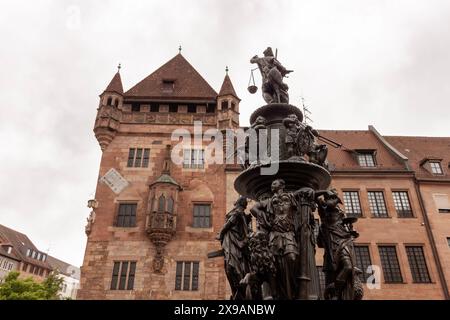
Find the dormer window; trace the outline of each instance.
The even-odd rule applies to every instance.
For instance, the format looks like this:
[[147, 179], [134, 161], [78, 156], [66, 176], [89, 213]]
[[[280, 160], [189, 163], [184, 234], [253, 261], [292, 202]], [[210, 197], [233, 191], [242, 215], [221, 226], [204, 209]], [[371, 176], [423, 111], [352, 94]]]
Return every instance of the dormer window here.
[[375, 155], [375, 151], [357, 151], [357, 158], [358, 162], [361, 167], [376, 167]]
[[174, 90], [174, 85], [175, 81], [173, 80], [163, 80], [163, 92], [166, 93], [172, 93]]
[[11, 254], [12, 250], [12, 246], [7, 246], [6, 250], [8, 254]]
[[433, 174], [442, 175], [443, 173], [442, 166], [441, 168], [441, 163], [438, 161], [430, 161], [430, 167]]

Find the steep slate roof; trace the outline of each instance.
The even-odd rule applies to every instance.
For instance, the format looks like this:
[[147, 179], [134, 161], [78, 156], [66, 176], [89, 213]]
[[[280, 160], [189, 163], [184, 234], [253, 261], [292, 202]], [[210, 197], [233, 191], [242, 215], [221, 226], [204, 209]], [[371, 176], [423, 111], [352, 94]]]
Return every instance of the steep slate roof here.
[[13, 246], [13, 250], [12, 252], [19, 260], [37, 265], [45, 268], [50, 269], [49, 264], [45, 261], [40, 261], [26, 256], [27, 249], [31, 249], [42, 253], [43, 252], [37, 249], [37, 248], [25, 234], [19, 232], [9, 228], [0, 224], [0, 234], [1, 238], [7, 240], [5, 241]]
[[[180, 54], [177, 55], [151, 74], [127, 91], [124, 95], [128, 98], [155, 98], [159, 99], [170, 98], [178, 100], [198, 99], [201, 100], [215, 100], [217, 96], [216, 92], [185, 58]], [[163, 80], [174, 81], [174, 90], [171, 92], [163, 92]]]
[[116, 73], [107, 87], [104, 92], [115, 92], [119, 94], [123, 94], [123, 88], [120, 74], [121, 73], [117, 72]]
[[240, 100], [235, 91], [230, 78], [228, 74], [226, 74], [222, 85], [218, 96], [231, 95], [235, 97]]
[[[385, 136], [383, 137], [400, 152], [408, 158], [409, 164], [419, 178], [430, 178], [442, 180], [449, 179], [450, 177], [449, 167], [450, 161], [450, 137], [425, 137], [403, 136]], [[441, 164], [443, 175], [434, 175], [421, 166], [421, 162], [426, 158], [433, 159], [442, 159]]]
[[[389, 151], [371, 131], [367, 130], [319, 130], [320, 135], [332, 140], [343, 145], [342, 148], [335, 148], [331, 146], [328, 146], [328, 160], [334, 170], [369, 170], [373, 171], [380, 170], [406, 170], [405, 165], [390, 153]], [[364, 168], [360, 167], [352, 150], [376, 150], [376, 158], [377, 168]]]

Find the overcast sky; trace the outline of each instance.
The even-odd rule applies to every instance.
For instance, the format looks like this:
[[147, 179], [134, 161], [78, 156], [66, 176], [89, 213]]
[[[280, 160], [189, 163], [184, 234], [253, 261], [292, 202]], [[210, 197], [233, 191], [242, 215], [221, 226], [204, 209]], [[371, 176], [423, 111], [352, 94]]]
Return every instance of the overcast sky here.
[[[449, 136], [450, 58], [450, 0], [307, 1], [241, 1], [174, 1], [6, 1], [0, 0], [0, 86], [1, 90], [0, 147], [0, 223], [26, 233], [40, 249], [77, 266], [82, 264], [86, 240], [84, 227], [89, 211], [85, 203], [94, 196], [101, 152], [92, 130], [99, 96], [114, 75], [118, 62], [123, 63], [121, 73], [125, 91], [177, 54], [179, 44], [183, 47], [182, 53], [218, 92], [227, 66], [236, 90], [241, 99], [241, 124], [246, 125], [252, 111], [264, 103], [259, 92], [252, 96], [246, 91], [251, 67], [249, 59], [269, 46], [278, 49], [278, 59], [289, 69], [295, 70], [286, 81], [290, 87], [291, 103], [299, 105], [301, 95], [312, 112], [313, 126], [319, 129], [366, 129], [371, 123], [384, 135], [408, 135]], [[256, 73], [256, 82], [260, 84], [260, 75]]]

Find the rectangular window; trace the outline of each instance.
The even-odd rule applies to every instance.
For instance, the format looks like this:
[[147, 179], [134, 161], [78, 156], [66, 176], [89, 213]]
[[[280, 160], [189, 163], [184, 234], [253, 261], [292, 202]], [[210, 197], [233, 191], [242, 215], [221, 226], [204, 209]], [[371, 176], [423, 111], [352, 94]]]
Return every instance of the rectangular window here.
[[373, 272], [369, 274], [367, 272], [368, 267], [372, 264], [370, 256], [369, 246], [365, 245], [355, 245], [354, 247], [356, 264], [359, 269], [363, 272], [361, 281], [364, 283], [366, 282], [369, 276], [373, 274]]
[[146, 148], [130, 148], [127, 163], [127, 167], [141, 167], [145, 168], [149, 166], [149, 161], [150, 149]]
[[450, 246], [450, 237], [447, 237], [447, 241], [449, 248]]
[[382, 191], [369, 191], [368, 194], [369, 204], [373, 217], [384, 218], [388, 217], [386, 206], [384, 198], [384, 195]]
[[379, 252], [383, 271], [384, 279], [386, 283], [402, 283], [403, 281], [400, 268], [395, 246], [379, 246]]
[[442, 168], [440, 162], [434, 161], [432, 162], [430, 162], [430, 164], [431, 170], [433, 174], [443, 174]]
[[110, 290], [134, 290], [134, 284], [136, 268], [136, 261], [115, 261], [113, 267], [111, 285]]
[[22, 267], [22, 271], [26, 272], [28, 267], [28, 264], [26, 263], [24, 263]]
[[414, 283], [430, 283], [431, 281], [428, 270], [424, 255], [423, 248], [422, 246], [406, 246], [406, 251]]
[[361, 167], [373, 167], [377, 166], [375, 164], [374, 153], [370, 152], [372, 153], [359, 153], [357, 156], [358, 162]]
[[183, 154], [183, 168], [194, 169], [200, 169], [204, 168], [204, 150], [202, 149], [184, 149]]
[[359, 194], [357, 191], [346, 191], [344, 192], [343, 193], [343, 199], [346, 213], [351, 216], [360, 217], [362, 216], [362, 212], [360, 203]]
[[198, 228], [207, 228], [211, 227], [211, 208], [210, 204], [194, 204], [193, 221], [193, 227]]
[[137, 204], [125, 203], [121, 203], [123, 204], [119, 204], [119, 210], [117, 218], [116, 225], [118, 227], [135, 227], [136, 225], [136, 216]]
[[409, 194], [405, 191], [396, 191], [392, 193], [393, 195], [394, 203], [398, 216], [398, 217], [403, 218], [413, 217], [413, 216], [408, 195]]
[[176, 266], [175, 289], [176, 290], [193, 291], [198, 290], [199, 276], [199, 262], [195, 261], [193, 262], [189, 261], [185, 262], [178, 261]]

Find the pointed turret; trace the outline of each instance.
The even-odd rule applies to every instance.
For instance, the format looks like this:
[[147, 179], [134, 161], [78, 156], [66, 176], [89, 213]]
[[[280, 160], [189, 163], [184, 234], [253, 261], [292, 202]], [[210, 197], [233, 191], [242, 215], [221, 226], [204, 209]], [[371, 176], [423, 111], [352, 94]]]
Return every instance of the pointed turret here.
[[104, 92], [113, 92], [117, 93], [121, 95], [123, 94], [123, 88], [120, 74], [119, 70], [118, 70], [107, 87]]
[[235, 91], [231, 80], [228, 74], [228, 67], [226, 67], [226, 74], [224, 79], [217, 99], [218, 113], [218, 129], [234, 128], [239, 127], [239, 104], [241, 100], [237, 95]]
[[220, 96], [224, 96], [229, 95], [233, 96], [240, 101], [240, 100], [235, 91], [233, 85], [229, 76], [227, 72], [220, 90], [219, 95]]
[[100, 96], [100, 100], [94, 130], [97, 139], [103, 152], [107, 147], [114, 138], [119, 126], [120, 116], [120, 110], [122, 109], [123, 101], [123, 88], [120, 73], [121, 66], [119, 63], [118, 70], [106, 88]]

